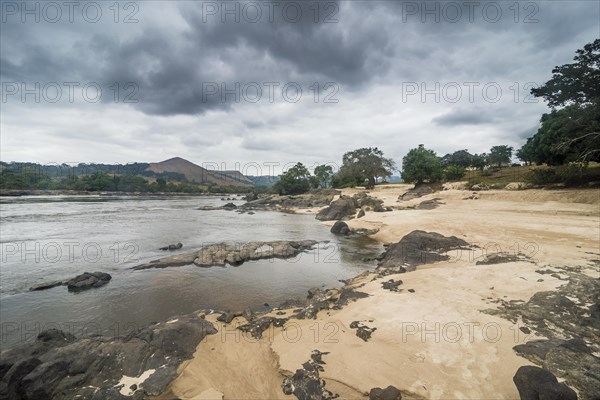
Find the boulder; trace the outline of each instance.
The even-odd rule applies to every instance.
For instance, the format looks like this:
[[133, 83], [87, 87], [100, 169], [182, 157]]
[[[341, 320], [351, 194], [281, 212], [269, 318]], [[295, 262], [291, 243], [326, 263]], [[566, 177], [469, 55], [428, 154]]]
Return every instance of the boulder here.
[[348, 226], [345, 222], [341, 221], [336, 221], [334, 225], [332, 227], [330, 231], [332, 233], [342, 235], [347, 235], [351, 232]]
[[369, 396], [369, 400], [401, 400], [402, 396], [400, 391], [395, 387], [391, 385], [384, 389], [380, 388], [374, 388], [370, 390]]
[[396, 268], [399, 266], [407, 267], [408, 270], [414, 270], [417, 265], [430, 263], [450, 259], [445, 253], [452, 250], [462, 249], [468, 247], [468, 243], [461, 239], [454, 236], [447, 237], [435, 232], [427, 232], [419, 230], [415, 230], [404, 236], [399, 242], [388, 245], [385, 251], [380, 257], [378, 269], [383, 269]]
[[355, 215], [357, 206], [354, 199], [348, 196], [341, 196], [340, 198], [332, 202], [329, 206], [324, 208], [317, 214], [316, 219], [323, 221], [336, 220], [341, 220]]
[[100, 272], [94, 272], [92, 273], [86, 272], [67, 281], [67, 287], [69, 291], [80, 291], [89, 289], [93, 288], [97, 288], [106, 285], [112, 278], [112, 276], [106, 273]]
[[426, 184], [422, 183], [424, 184], [419, 184], [414, 187], [403, 194], [399, 196], [398, 201], [406, 201], [421, 197], [434, 192], [432, 188]]
[[522, 366], [517, 371], [513, 379], [519, 393], [521, 400], [577, 400], [577, 393], [567, 386], [558, 382], [557, 378], [549, 371], [535, 366]]

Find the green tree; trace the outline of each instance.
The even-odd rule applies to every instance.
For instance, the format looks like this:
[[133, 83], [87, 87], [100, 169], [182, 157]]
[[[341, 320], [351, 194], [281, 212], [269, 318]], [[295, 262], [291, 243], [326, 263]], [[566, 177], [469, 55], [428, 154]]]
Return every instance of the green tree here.
[[333, 175], [333, 169], [330, 165], [322, 164], [324, 165], [319, 165], [315, 167], [314, 172], [314, 179], [316, 177], [317, 187], [325, 188], [329, 186], [331, 182], [331, 179]]
[[372, 189], [379, 178], [383, 178], [391, 175], [395, 168], [395, 164], [393, 160], [385, 157], [382, 151], [376, 148], [362, 148], [345, 153], [343, 157], [342, 164], [336, 178], [336, 182], [349, 182], [354, 180], [356, 184], [362, 184], [366, 182], [366, 187]]
[[543, 114], [541, 121], [542, 125], [538, 131], [522, 148], [522, 154], [528, 155], [537, 163], [545, 163], [555, 165], [573, 161], [581, 162], [600, 161], [600, 39], [596, 39], [593, 43], [586, 44], [583, 49], [577, 50], [573, 63], [555, 67], [552, 71], [553, 77], [539, 88], [535, 88], [530, 91], [534, 96], [544, 98], [552, 110], [550, 114]]
[[404, 157], [402, 161], [402, 170], [401, 175], [404, 182], [420, 184], [426, 181], [433, 182], [441, 181], [442, 175], [442, 169], [440, 160], [434, 151], [425, 148], [423, 144], [419, 144], [418, 148], [411, 149]]
[[462, 179], [466, 172], [466, 170], [464, 167], [457, 165], [450, 165], [445, 169], [444, 173], [445, 179], [449, 181], [457, 181], [461, 179]]
[[471, 163], [473, 156], [465, 148], [464, 150], [460, 150], [455, 152], [451, 154], [447, 154], [441, 159], [442, 165], [456, 165], [465, 168], [471, 165]]
[[475, 154], [472, 156], [470, 165], [471, 167], [479, 169], [481, 172], [488, 164], [488, 156], [485, 152], [480, 154]]
[[282, 175], [277, 183], [272, 188], [281, 195], [290, 195], [304, 193], [310, 190], [310, 180], [311, 176], [309, 170], [301, 163], [297, 163], [296, 165], [289, 169]]
[[490, 150], [489, 157], [488, 155], [488, 160], [490, 164], [496, 164], [499, 168], [503, 164], [510, 164], [512, 155], [513, 148], [509, 146], [503, 145], [493, 146]]

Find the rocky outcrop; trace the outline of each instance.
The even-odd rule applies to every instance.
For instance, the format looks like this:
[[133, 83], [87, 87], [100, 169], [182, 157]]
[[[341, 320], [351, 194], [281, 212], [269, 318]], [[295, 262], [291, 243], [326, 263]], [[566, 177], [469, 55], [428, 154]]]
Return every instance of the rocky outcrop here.
[[535, 366], [523, 366], [518, 369], [513, 380], [519, 392], [521, 400], [577, 400], [577, 393], [564, 384], [558, 382], [557, 378], [549, 371]]
[[332, 202], [329, 206], [324, 208], [317, 214], [316, 219], [323, 221], [338, 220], [347, 219], [355, 215], [357, 206], [356, 200], [351, 197], [347, 196], [341, 196], [340, 198]]
[[[141, 399], [161, 394], [177, 375], [177, 368], [183, 360], [191, 358], [201, 340], [208, 334], [213, 334], [217, 332], [213, 326], [196, 314], [189, 314], [166, 322], [155, 324], [137, 331], [125, 337], [111, 337], [99, 336], [79, 338], [59, 330], [49, 330], [41, 332], [34, 343], [27, 343], [2, 353], [0, 360], [0, 398], [16, 400], [36, 400], [43, 399], [68, 400], [72, 399], [109, 400]], [[126, 377], [139, 378], [135, 387], [129, 387]]]
[[112, 276], [106, 273], [100, 272], [96, 272], [90, 273], [86, 272], [67, 281], [66, 284], [69, 291], [75, 291], [73, 292], [81, 291], [93, 288], [97, 288], [106, 285], [112, 278]]
[[359, 192], [353, 196], [353, 200], [354, 199], [358, 207], [360, 207], [362, 212], [367, 211], [382, 212], [391, 211], [391, 208], [387, 208], [383, 206], [384, 201], [370, 196], [365, 192]]
[[419, 184], [414, 187], [403, 194], [399, 196], [398, 201], [406, 201], [421, 197], [430, 194], [435, 191], [428, 185], [423, 183], [424, 184]]
[[349, 325], [350, 329], [356, 329], [356, 336], [360, 338], [364, 341], [367, 342], [370, 338], [373, 332], [377, 330], [377, 328], [368, 326], [363, 324], [359, 321], [354, 321]]
[[283, 380], [282, 387], [283, 393], [287, 395], [293, 395], [300, 400], [329, 400], [339, 397], [325, 388], [325, 381], [320, 378], [319, 372], [325, 371], [322, 365], [326, 363], [322, 359], [322, 355], [330, 354], [327, 352], [321, 352], [317, 350], [313, 350], [310, 360], [302, 365], [303, 369], [297, 369], [293, 376], [287, 377]]
[[419, 204], [416, 208], [416, 209], [423, 210], [429, 210], [434, 209], [440, 206], [440, 205], [444, 205], [446, 203], [441, 202], [439, 198], [435, 198], [433, 199], [424, 201]]
[[482, 310], [488, 314], [497, 315], [523, 325], [530, 333], [548, 338], [544, 340], [534, 340], [515, 346], [514, 350], [520, 355], [537, 364], [558, 377], [564, 379], [567, 385], [576, 389], [582, 400], [597, 399], [597, 395], [600, 391], [600, 375], [597, 371], [600, 367], [600, 358], [596, 356], [600, 351], [598, 331], [600, 333], [600, 302], [596, 296], [600, 291], [600, 280], [580, 272], [582, 268], [574, 266], [572, 267], [554, 267], [536, 271], [539, 273], [555, 275], [567, 282], [556, 290], [536, 293], [526, 302], [511, 302], [499, 301], [500, 307], [496, 309]]
[[34, 285], [28, 290], [33, 291], [37, 291], [44, 290], [59, 286], [67, 286], [69, 291], [76, 292], [99, 287], [106, 285], [112, 278], [112, 276], [106, 273], [100, 272], [84, 272], [84, 273], [67, 280], [60, 280], [47, 282]]
[[176, 244], [170, 244], [170, 245], [159, 248], [159, 250], [166, 251], [168, 250], [171, 251], [177, 250], [182, 248], [184, 246], [180, 242]]
[[241, 209], [246, 210], [283, 210], [297, 208], [307, 208], [328, 206], [336, 195], [338, 195], [342, 192], [332, 189], [319, 189], [317, 190], [312, 190], [305, 194], [290, 196], [292, 195], [269, 195], [264, 197], [260, 197], [240, 206]]
[[282, 258], [282, 259], [294, 257], [303, 252], [311, 249], [319, 242], [312, 240], [304, 240], [300, 241], [282, 241], [260, 242], [250, 242], [245, 244], [235, 243], [220, 243], [207, 245], [196, 251], [163, 258], [133, 267], [134, 270], [139, 270], [153, 268], [162, 268], [194, 264], [201, 267], [223, 266], [227, 264], [237, 266], [242, 264], [247, 261], [274, 258]]
[[468, 248], [469, 244], [463, 240], [454, 236], [447, 237], [435, 232], [427, 232], [419, 230], [415, 230], [406, 235], [398, 242], [394, 244], [387, 245], [385, 251], [379, 258], [378, 270], [400, 267], [408, 271], [413, 270], [419, 265], [439, 261], [448, 260], [449, 256], [443, 253], [454, 250]]

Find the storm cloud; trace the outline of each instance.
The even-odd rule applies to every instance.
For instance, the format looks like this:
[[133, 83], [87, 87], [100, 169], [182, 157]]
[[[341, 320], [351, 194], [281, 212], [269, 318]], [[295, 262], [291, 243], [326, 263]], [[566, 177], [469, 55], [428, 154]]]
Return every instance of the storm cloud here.
[[197, 163], [220, 162], [228, 164], [256, 162], [339, 162], [343, 153], [358, 147], [376, 146], [398, 161], [410, 148], [422, 143], [442, 154], [467, 146], [471, 152], [482, 152], [499, 143], [519, 147], [547, 109], [543, 101], [529, 97], [529, 89], [548, 80], [553, 66], [571, 62], [575, 50], [599, 37], [600, 4], [586, 1], [528, 2], [294, 1], [269, 2], [241, 1], [219, 2], [139, 2], [107, 3], [82, 2], [72, 11], [62, 7], [60, 18], [46, 2], [30, 2], [26, 11], [22, 2], [2, 2], [0, 77], [2, 81], [1, 160], [10, 161], [62, 162], [66, 161], [99, 162], [157, 161], [177, 155]]

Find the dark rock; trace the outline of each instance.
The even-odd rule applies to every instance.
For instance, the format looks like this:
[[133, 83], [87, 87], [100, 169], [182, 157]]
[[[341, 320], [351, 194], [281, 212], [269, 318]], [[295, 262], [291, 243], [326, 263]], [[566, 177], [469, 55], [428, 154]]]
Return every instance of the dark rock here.
[[228, 203], [224, 205], [220, 208], [227, 210], [230, 210], [237, 209], [237, 206], [233, 203]]
[[415, 293], [415, 290], [413, 289], [408, 289], [408, 292], [413, 293]]
[[348, 226], [345, 222], [341, 221], [336, 221], [330, 230], [331, 233], [344, 235], [348, 235], [350, 231]]
[[323, 209], [317, 214], [316, 219], [323, 221], [336, 220], [341, 220], [355, 215], [356, 211], [356, 205], [355, 200], [348, 196], [341, 196], [340, 198], [334, 201], [327, 207]]
[[94, 272], [92, 273], [86, 272], [67, 281], [67, 286], [69, 291], [80, 291], [89, 289], [93, 288], [97, 288], [107, 284], [112, 278], [109, 274], [101, 272]]
[[257, 193], [253, 192], [249, 192], [243, 199], [248, 202], [257, 200], [258, 198], [258, 197]]
[[362, 209], [358, 212], [357, 217], [357, 218], [361, 218], [365, 216], [365, 211]]
[[399, 288], [398, 287], [404, 282], [401, 280], [396, 281], [392, 279], [382, 283], [382, 287], [387, 290], [398, 292], [399, 290]]
[[[285, 378], [282, 383], [282, 389], [284, 394], [289, 395], [293, 395], [300, 400], [328, 400], [339, 397], [326, 389], [325, 388], [325, 381], [320, 378], [319, 372], [324, 370], [322, 366], [323, 362], [317, 363], [313, 359], [303, 364], [301, 369], [296, 370], [293, 376]], [[310, 357], [312, 358], [316, 351], [319, 353], [319, 357], [328, 353], [322, 353], [315, 349]]]
[[492, 253], [488, 254], [481, 259], [476, 262], [476, 265], [487, 265], [505, 263], [511, 262], [526, 261], [530, 261], [525, 255], [515, 254], [503, 252], [498, 253]]
[[235, 317], [237, 317], [241, 315], [241, 313], [236, 313], [232, 312], [228, 309], [227, 311], [219, 315], [217, 318], [218, 321], [223, 322], [227, 324], [231, 323]]
[[288, 320], [288, 318], [276, 318], [264, 316], [259, 318], [254, 319], [250, 322], [244, 325], [239, 326], [238, 329], [244, 332], [250, 333], [254, 338], [259, 339], [261, 338], [264, 331], [268, 329], [272, 325], [278, 327], [283, 326]]
[[370, 390], [369, 396], [369, 400], [402, 400], [401, 392], [395, 387], [391, 385], [384, 389], [380, 388], [374, 388]]
[[378, 265], [378, 269], [394, 268], [400, 266], [407, 267], [407, 270], [414, 270], [417, 265], [450, 259], [444, 253], [453, 250], [468, 248], [468, 243], [454, 236], [447, 237], [435, 232], [427, 232], [419, 230], [415, 230], [404, 236], [398, 243], [390, 244], [382, 255], [380, 263]]
[[513, 380], [519, 392], [521, 400], [539, 400], [544, 399], [551, 400], [577, 400], [577, 394], [567, 386], [558, 382], [556, 377], [549, 371], [535, 366], [523, 366], [518, 369]]
[[62, 281], [61, 280], [57, 281], [54, 281], [42, 283], [31, 286], [29, 290], [32, 291], [37, 291], [44, 290], [59, 286], [66, 285], [66, 281]]
[[350, 329], [357, 329], [356, 334], [356, 336], [360, 338], [364, 341], [366, 342], [370, 338], [372, 333], [378, 329], [374, 327], [372, 328], [371, 328], [363, 324], [358, 321], [354, 321], [349, 325]]
[[165, 251], [170, 250], [168, 251], [172, 251], [180, 249], [183, 247], [182, 243], [179, 243], [175, 244], [170, 244], [170, 245], [159, 248], [159, 250]]
[[409, 190], [405, 193], [400, 196], [398, 200], [402, 201], [406, 201], [421, 197], [425, 195], [430, 194], [434, 192], [432, 188], [426, 184], [418, 184], [420, 185], [415, 185], [415, 187]]
[[[113, 337], [95, 336], [76, 339], [70, 334], [56, 330], [42, 331], [34, 343], [23, 344], [2, 353], [0, 364], [0, 398], [19, 400], [40, 399], [71, 399], [78, 398], [95, 400], [116, 399], [140, 399], [161, 394], [177, 375], [177, 368], [183, 360], [191, 358], [201, 340], [208, 334], [217, 333], [212, 324], [192, 314], [166, 322], [140, 329], [125, 337]], [[151, 369], [156, 370], [148, 379], [133, 390], [132, 397], [122, 396], [116, 388], [123, 375], [138, 376]]]

